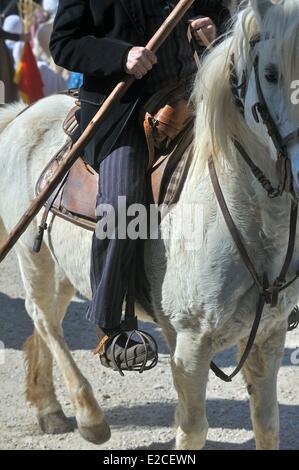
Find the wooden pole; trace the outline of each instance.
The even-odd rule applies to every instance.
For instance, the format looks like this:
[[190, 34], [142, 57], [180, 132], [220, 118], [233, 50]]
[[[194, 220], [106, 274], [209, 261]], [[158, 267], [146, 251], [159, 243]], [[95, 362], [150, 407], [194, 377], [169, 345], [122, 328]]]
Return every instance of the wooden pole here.
[[[73, 146], [67, 156], [59, 166], [52, 179], [39, 195], [35, 199], [5, 240], [0, 247], [0, 263], [2, 262], [32, 221], [75, 162], [82, 154], [83, 150], [93, 137], [102, 123], [106, 113], [113, 103], [117, 102], [123, 97], [135, 80], [133, 76], [128, 76], [126, 79], [118, 84], [107, 98], [78, 140]], [[194, 2], [194, 0], [180, 0], [179, 2], [145, 47], [154, 52], [158, 50]]]

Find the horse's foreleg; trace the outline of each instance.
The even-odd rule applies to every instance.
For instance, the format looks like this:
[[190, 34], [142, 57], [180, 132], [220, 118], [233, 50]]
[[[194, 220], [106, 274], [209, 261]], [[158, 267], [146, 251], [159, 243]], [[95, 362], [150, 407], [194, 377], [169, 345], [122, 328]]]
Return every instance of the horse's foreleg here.
[[50, 321], [48, 321], [48, 315], [44, 314], [51, 309], [55, 308], [53, 303], [46, 308], [44, 304], [42, 305], [35, 302], [30, 313], [33, 319], [36, 329], [50, 350], [56, 361], [61, 371], [71, 400], [74, 406], [79, 430], [82, 436], [87, 440], [97, 444], [101, 444], [110, 438], [110, 431], [102, 412], [93, 394], [92, 388], [77, 366], [71, 355], [67, 345], [64, 339], [60, 325], [55, 325]]
[[77, 366], [63, 337], [60, 318], [61, 312], [57, 296], [56, 285], [58, 280], [53, 261], [44, 251], [37, 256], [28, 252], [19, 254], [20, 265], [26, 293], [26, 308], [33, 321], [37, 331], [55, 359], [61, 371], [71, 400], [74, 406], [79, 430], [82, 436], [86, 439], [97, 444], [105, 442], [110, 436], [110, 431], [102, 412], [93, 394], [92, 388]]
[[7, 235], [7, 232], [4, 226], [4, 224], [2, 220], [1, 219], [1, 215], [0, 217], [0, 243], [2, 242]]
[[53, 383], [52, 364], [53, 366], [52, 355], [48, 348], [36, 330], [35, 330], [32, 336], [29, 337], [24, 345], [25, 358], [26, 364], [26, 398], [37, 410], [37, 416], [40, 427], [43, 432], [49, 434], [64, 433], [71, 430], [71, 425], [64, 414], [60, 404], [57, 400]]
[[175, 388], [177, 390], [179, 402], [176, 411], [176, 421], [177, 427], [176, 448], [180, 450], [198, 450], [204, 447], [208, 429], [205, 406], [207, 379], [208, 381], [209, 368], [212, 355], [212, 350], [208, 339], [189, 331], [178, 333], [175, 353], [172, 362], [172, 370]]
[[[72, 430], [73, 426], [64, 414], [60, 404], [57, 400], [53, 383], [53, 375], [52, 370], [53, 364], [52, 355], [49, 349], [37, 331], [35, 330], [32, 336], [28, 338], [24, 346], [25, 357], [27, 373], [26, 378], [26, 395], [27, 399], [37, 410], [37, 416], [40, 427], [43, 432], [49, 434], [64, 433]], [[55, 304], [57, 307], [59, 321], [62, 322], [71, 299], [74, 293], [74, 288], [64, 276], [59, 277], [59, 273], [57, 273], [56, 280]], [[28, 305], [31, 299], [27, 299], [27, 309], [35, 308]]]
[[[37, 416], [39, 424], [43, 432], [51, 434], [68, 432], [70, 429], [70, 424], [64, 414], [60, 404], [57, 400], [53, 383], [52, 366], [52, 356], [49, 350], [35, 329], [33, 334], [27, 340], [24, 345], [25, 360], [26, 366], [26, 399], [37, 409]], [[0, 242], [8, 235], [0, 216]]]
[[177, 336], [176, 332], [172, 325], [170, 323], [167, 317], [161, 316], [162, 317], [158, 317], [158, 321], [159, 325], [161, 328], [164, 336], [167, 342], [168, 346], [170, 350], [171, 356], [173, 356], [175, 352]]
[[[256, 446], [257, 450], [274, 450], [279, 448], [279, 412], [277, 398], [277, 376], [283, 354], [286, 331], [286, 324], [280, 324], [278, 329], [274, 331], [264, 340], [258, 342], [254, 347], [243, 369], [243, 374], [247, 384], [250, 400], [251, 417], [255, 434]], [[245, 341], [240, 343], [240, 354], [244, 349], [245, 345]]]

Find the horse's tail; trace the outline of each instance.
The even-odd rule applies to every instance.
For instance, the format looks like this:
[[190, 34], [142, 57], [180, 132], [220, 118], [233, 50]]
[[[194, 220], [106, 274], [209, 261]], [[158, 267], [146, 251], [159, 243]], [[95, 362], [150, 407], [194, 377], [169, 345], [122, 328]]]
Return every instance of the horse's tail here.
[[2, 107], [4, 108], [0, 108], [0, 133], [4, 131], [4, 130], [18, 115], [21, 112], [25, 109], [27, 105], [21, 102], [17, 102], [12, 104]]

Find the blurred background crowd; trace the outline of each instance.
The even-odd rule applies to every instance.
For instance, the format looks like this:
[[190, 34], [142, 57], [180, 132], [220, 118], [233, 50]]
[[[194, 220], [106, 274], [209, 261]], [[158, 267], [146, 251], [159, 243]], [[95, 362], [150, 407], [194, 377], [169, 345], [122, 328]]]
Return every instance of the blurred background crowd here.
[[0, 0], [0, 79], [5, 83], [5, 104], [20, 98], [29, 103], [33, 102], [40, 98], [59, 91], [80, 86], [81, 82], [81, 74], [71, 74], [55, 65], [50, 55], [49, 44], [53, 23], [59, 0]]
[[[59, 0], [0, 0], [0, 80], [5, 84], [5, 104], [22, 98], [26, 103], [31, 103], [40, 98], [68, 88], [76, 88], [80, 86], [82, 78], [80, 74], [71, 73], [56, 66], [51, 57], [49, 49], [49, 44], [53, 23]], [[232, 12], [237, 8], [241, 0], [228, 0], [224, 2], [230, 7]]]

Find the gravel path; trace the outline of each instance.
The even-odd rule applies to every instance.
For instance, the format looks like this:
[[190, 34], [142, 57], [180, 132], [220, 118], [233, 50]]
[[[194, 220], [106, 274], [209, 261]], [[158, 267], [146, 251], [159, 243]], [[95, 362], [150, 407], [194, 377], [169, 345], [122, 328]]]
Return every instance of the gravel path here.
[[[90, 352], [96, 341], [92, 328], [84, 317], [85, 305], [82, 299], [74, 298], [64, 324], [66, 338], [77, 363], [92, 385], [98, 400], [104, 410], [112, 430], [112, 438], [108, 443], [97, 447], [84, 441], [76, 429], [67, 435], [46, 436], [41, 434], [37, 425], [33, 408], [27, 405], [24, 396], [24, 373], [22, 347], [25, 340], [32, 330], [32, 324], [24, 309], [24, 293], [14, 255], [10, 255], [0, 268], [0, 341], [5, 342], [4, 365], [1, 361], [3, 354], [0, 350], [0, 449], [162, 449], [171, 449], [174, 445], [174, 432], [173, 420], [176, 398], [171, 377], [167, 349], [159, 333], [158, 329], [152, 326], [147, 327], [158, 340], [161, 351], [159, 365], [152, 371], [134, 377], [128, 373], [123, 379], [116, 372], [104, 370]], [[254, 443], [250, 420], [246, 389], [239, 375], [232, 384], [223, 384], [211, 374], [207, 395], [207, 405], [210, 427], [206, 449], [254, 449]], [[299, 330], [288, 335], [287, 346], [279, 380], [279, 397], [281, 417], [281, 449], [299, 449], [299, 366], [291, 365], [290, 358], [293, 351], [299, 348]], [[75, 426], [72, 407], [66, 393], [59, 370], [55, 369], [55, 376], [57, 392], [66, 414]], [[232, 350], [218, 356], [218, 363], [228, 371], [235, 365], [234, 351]]]

